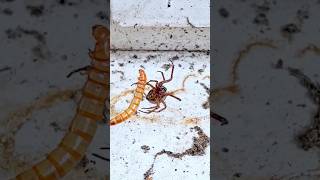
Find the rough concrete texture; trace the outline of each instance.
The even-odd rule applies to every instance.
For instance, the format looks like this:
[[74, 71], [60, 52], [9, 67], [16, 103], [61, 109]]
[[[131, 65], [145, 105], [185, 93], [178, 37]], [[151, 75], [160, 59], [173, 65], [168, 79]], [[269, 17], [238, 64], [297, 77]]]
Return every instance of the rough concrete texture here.
[[153, 1], [145, 0], [138, 0], [136, 1], [111, 1], [111, 46], [113, 49], [132, 50], [190, 50], [198, 51], [210, 49], [210, 19], [209, 15], [210, 13], [209, 0], [194, 0], [186, 1], [164, 0]]
[[214, 48], [214, 65], [212, 70], [215, 74], [213, 87], [217, 89], [214, 103], [215, 111], [229, 119], [229, 124], [223, 127], [215, 127], [211, 136], [214, 137], [213, 172], [212, 176], [216, 179], [226, 180], [233, 179], [253, 180], [278, 179], [319, 179], [319, 148], [315, 147], [307, 151], [302, 148], [298, 136], [310, 127], [319, 106], [312, 101], [307, 94], [308, 90], [300, 84], [297, 78], [289, 74], [287, 67], [298, 68], [314, 82], [320, 82], [319, 73], [320, 66], [319, 55], [319, 6], [319, 1], [277, 1], [273, 0], [259, 1], [234, 1], [216, 1], [213, 21], [215, 26], [213, 30], [215, 35], [213, 39]]
[[[209, 74], [210, 70], [209, 61], [209, 55], [206, 53], [168, 52], [151, 52], [121, 51], [112, 53], [111, 72], [111, 118], [126, 109], [133, 97], [133, 91], [135, 87], [130, 85], [137, 81], [138, 73], [138, 69], [143, 68], [146, 72], [148, 80], [162, 80], [161, 73], [155, 71], [164, 71], [166, 79], [170, 77], [171, 68], [169, 59], [173, 60], [175, 67], [174, 73], [172, 81], [164, 85], [170, 93], [174, 91], [176, 96], [182, 99], [182, 102], [170, 97], [165, 98], [167, 108], [163, 112], [147, 114], [140, 112], [128, 120], [122, 123], [111, 127], [110, 132], [111, 140], [110, 144], [111, 148], [111, 179], [136, 180], [147, 179], [151, 177], [155, 180], [166, 179], [184, 179], [188, 180], [199, 179], [209, 179], [210, 159], [210, 154], [209, 139], [210, 133], [209, 110], [207, 104], [209, 95], [210, 79]], [[138, 108], [155, 106], [144, 99]], [[204, 132], [199, 134], [197, 128]], [[144, 91], [148, 94], [149, 87]]]
[[[85, 77], [78, 74], [68, 79], [66, 75], [72, 70], [89, 64], [90, 60], [87, 54], [89, 48], [94, 48], [94, 42], [91, 36], [91, 27], [97, 23], [104, 24], [106, 21], [104, 1], [44, 1], [40, 0], [24, 1], [16, 1], [0, 1], [0, 20], [1, 24], [0, 31], [0, 45], [1, 49], [0, 58], [0, 135], [0, 179], [7, 179], [45, 157], [60, 141], [71, 121], [75, 111], [80, 93], [79, 91], [86, 81]], [[100, 124], [95, 137], [86, 155], [85, 159], [63, 179], [101, 179], [105, 177], [107, 168], [107, 162], [92, 155], [92, 152], [106, 157], [106, 151], [99, 148], [107, 146], [105, 126]]]

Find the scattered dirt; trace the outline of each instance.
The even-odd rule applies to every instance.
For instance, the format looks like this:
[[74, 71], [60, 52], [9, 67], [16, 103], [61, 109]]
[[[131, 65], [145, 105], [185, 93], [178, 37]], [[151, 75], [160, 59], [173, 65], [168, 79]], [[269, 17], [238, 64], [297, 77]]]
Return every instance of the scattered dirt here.
[[282, 36], [289, 39], [290, 40], [292, 40], [293, 36], [294, 35], [300, 32], [301, 32], [301, 28], [296, 24], [294, 23], [290, 23], [288, 24], [287, 24], [281, 27], [281, 32]]
[[177, 153], [165, 150], [163, 150], [155, 154], [154, 159], [154, 160], [151, 166], [146, 172], [144, 175], [144, 180], [147, 180], [152, 179], [152, 175], [154, 174], [153, 169], [155, 162], [156, 158], [161, 155], [165, 154], [170, 157], [178, 159], [182, 159], [185, 156], [201, 156], [205, 154], [205, 150], [208, 146], [210, 141], [209, 137], [207, 136], [199, 126], [196, 126], [190, 129], [193, 130], [193, 129], [197, 131], [198, 137], [193, 137], [193, 145], [188, 149], [183, 152]]
[[150, 149], [150, 147], [146, 145], [142, 145], [144, 146], [141, 146], [141, 149], [145, 152], [143, 153], [148, 153], [148, 152]]
[[31, 48], [31, 52], [33, 53], [35, 57], [33, 61], [35, 62], [39, 59], [45, 59], [51, 55], [51, 54], [46, 45], [46, 41], [45, 37], [46, 33], [47, 32], [41, 33], [36, 30], [32, 29], [27, 29], [20, 27], [22, 26], [18, 26], [14, 29], [8, 29], [4, 32], [7, 34], [7, 38], [10, 39], [14, 40], [19, 39], [23, 37], [23, 35], [30, 36], [37, 40], [37, 44]]
[[302, 85], [307, 89], [309, 98], [317, 105], [318, 105], [317, 113], [313, 116], [313, 121], [310, 128], [306, 130], [301, 134], [297, 137], [298, 142], [304, 150], [308, 150], [311, 148], [316, 147], [320, 148], [320, 85], [317, 83], [313, 82], [304, 74], [298, 69], [290, 68], [289, 66], [288, 70], [290, 74], [291, 75], [297, 78]]
[[33, 16], [38, 17], [43, 15], [44, 7], [43, 5], [36, 6], [32, 6], [28, 5], [27, 7], [26, 5], [26, 8], [29, 12], [31, 16]]

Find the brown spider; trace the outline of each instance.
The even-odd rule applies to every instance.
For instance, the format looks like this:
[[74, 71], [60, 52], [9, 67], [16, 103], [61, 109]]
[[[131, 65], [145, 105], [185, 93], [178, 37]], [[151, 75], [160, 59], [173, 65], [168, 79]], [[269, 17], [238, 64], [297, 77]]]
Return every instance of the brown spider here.
[[[147, 82], [147, 86], [148, 84], [152, 89], [148, 92], [147, 96], [145, 93], [146, 98], [150, 103], [155, 104], [157, 105], [155, 106], [141, 109], [149, 109], [148, 111], [144, 111], [138, 110], [141, 112], [149, 114], [149, 113], [156, 112], [160, 112], [164, 110], [167, 106], [165, 102], [166, 97], [169, 96], [170, 96], [180, 101], [181, 101], [181, 99], [173, 95], [173, 92], [167, 92], [167, 88], [162, 85], [169, 82], [173, 79], [174, 66], [173, 62], [170, 60], [172, 64], [171, 76], [170, 79], [165, 80], [164, 73], [161, 71], [156, 71], [161, 73], [163, 80], [159, 82], [156, 80], [151, 80]], [[161, 102], [164, 106], [162, 109], [158, 110], [160, 108], [160, 104]], [[150, 82], [154, 82], [156, 83], [155, 86], [151, 84], [150, 83]]]

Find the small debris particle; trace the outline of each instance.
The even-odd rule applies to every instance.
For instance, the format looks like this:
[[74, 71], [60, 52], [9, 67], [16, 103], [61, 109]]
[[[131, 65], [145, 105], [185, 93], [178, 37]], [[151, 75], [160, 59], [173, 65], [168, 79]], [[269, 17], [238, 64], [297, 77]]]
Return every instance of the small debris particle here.
[[289, 24], [288, 24], [284, 26], [283, 26], [281, 31], [284, 33], [288, 34], [292, 34], [297, 33], [301, 31], [296, 24], [291, 23]]
[[0, 72], [2, 72], [7, 71], [12, 69], [12, 68], [8, 66], [4, 66], [6, 67], [0, 68]]
[[222, 147], [222, 152], [226, 152], [225, 153], [229, 152], [229, 149], [224, 147], [223, 149]]
[[29, 10], [31, 16], [35, 16], [38, 17], [42, 15], [43, 15], [44, 7], [43, 5], [36, 6], [32, 6], [28, 5], [27, 7], [26, 5], [27, 10]]
[[232, 176], [239, 178], [240, 178], [242, 174], [240, 173], [236, 173]]
[[141, 149], [144, 150], [144, 153], [148, 153], [148, 152], [150, 149], [150, 147], [146, 145], [141, 146]]
[[172, 60], [175, 61], [173, 60], [178, 60], [180, 58], [177, 56], [178, 55], [174, 56], [170, 59]]
[[309, 11], [305, 10], [301, 10], [301, 9], [297, 11], [297, 18], [301, 21], [302, 21], [309, 18]]
[[63, 5], [67, 2], [65, 0], [61, 0], [58, 2], [62, 5]]
[[224, 8], [220, 8], [219, 11], [219, 13], [222, 17], [227, 18], [229, 17], [229, 12]]
[[5, 10], [4, 8], [2, 12], [6, 15], [12, 15], [13, 13], [13, 11], [11, 9], [7, 8], [5, 8]]
[[254, 17], [253, 23], [259, 25], [263, 25], [268, 26], [269, 24], [269, 20], [267, 18], [266, 14], [262, 13], [258, 13], [255, 18]]
[[118, 63], [119, 66], [122, 67], [124, 66], [124, 63]]
[[100, 11], [96, 14], [96, 18], [97, 17], [102, 20], [107, 20], [108, 18], [107, 19], [107, 14], [105, 12], [101, 11]]
[[62, 131], [62, 128], [55, 122], [51, 122], [50, 125], [51, 126], [53, 127], [55, 132]]
[[274, 68], [278, 69], [282, 69], [283, 67], [283, 60], [281, 59], [279, 59], [274, 67]]

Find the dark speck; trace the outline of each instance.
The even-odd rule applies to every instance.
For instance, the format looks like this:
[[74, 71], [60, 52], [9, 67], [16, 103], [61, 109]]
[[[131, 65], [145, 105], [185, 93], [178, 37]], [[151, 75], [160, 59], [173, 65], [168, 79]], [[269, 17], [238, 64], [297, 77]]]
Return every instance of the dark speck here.
[[58, 2], [62, 5], [64, 5], [66, 1], [65, 0], [61, 0]]
[[3, 13], [7, 15], [12, 15], [13, 13], [14, 12], [10, 9], [8, 8], [4, 8], [6, 9], [3, 9]]
[[35, 16], [37, 17], [43, 15], [44, 6], [42, 5], [38, 6], [28, 6], [26, 7], [29, 11], [31, 15], [31, 16]]
[[238, 178], [241, 177], [241, 173], [235, 173], [233, 176]]
[[222, 152], [227, 152], [225, 153], [229, 152], [229, 149], [224, 147], [223, 149], [222, 147]]
[[283, 67], [283, 60], [281, 59], [279, 59], [276, 64], [275, 67], [277, 69], [282, 69]]
[[229, 17], [229, 12], [224, 8], [220, 8], [219, 11], [219, 13], [222, 17], [227, 18]]
[[289, 24], [288, 24], [282, 27], [282, 32], [285, 33], [292, 34], [300, 32], [300, 29], [297, 27], [298, 26], [292, 23], [291, 23]]
[[97, 13], [96, 16], [102, 20], [108, 19], [107, 18], [107, 17], [106, 13], [105, 13], [101, 11]]

